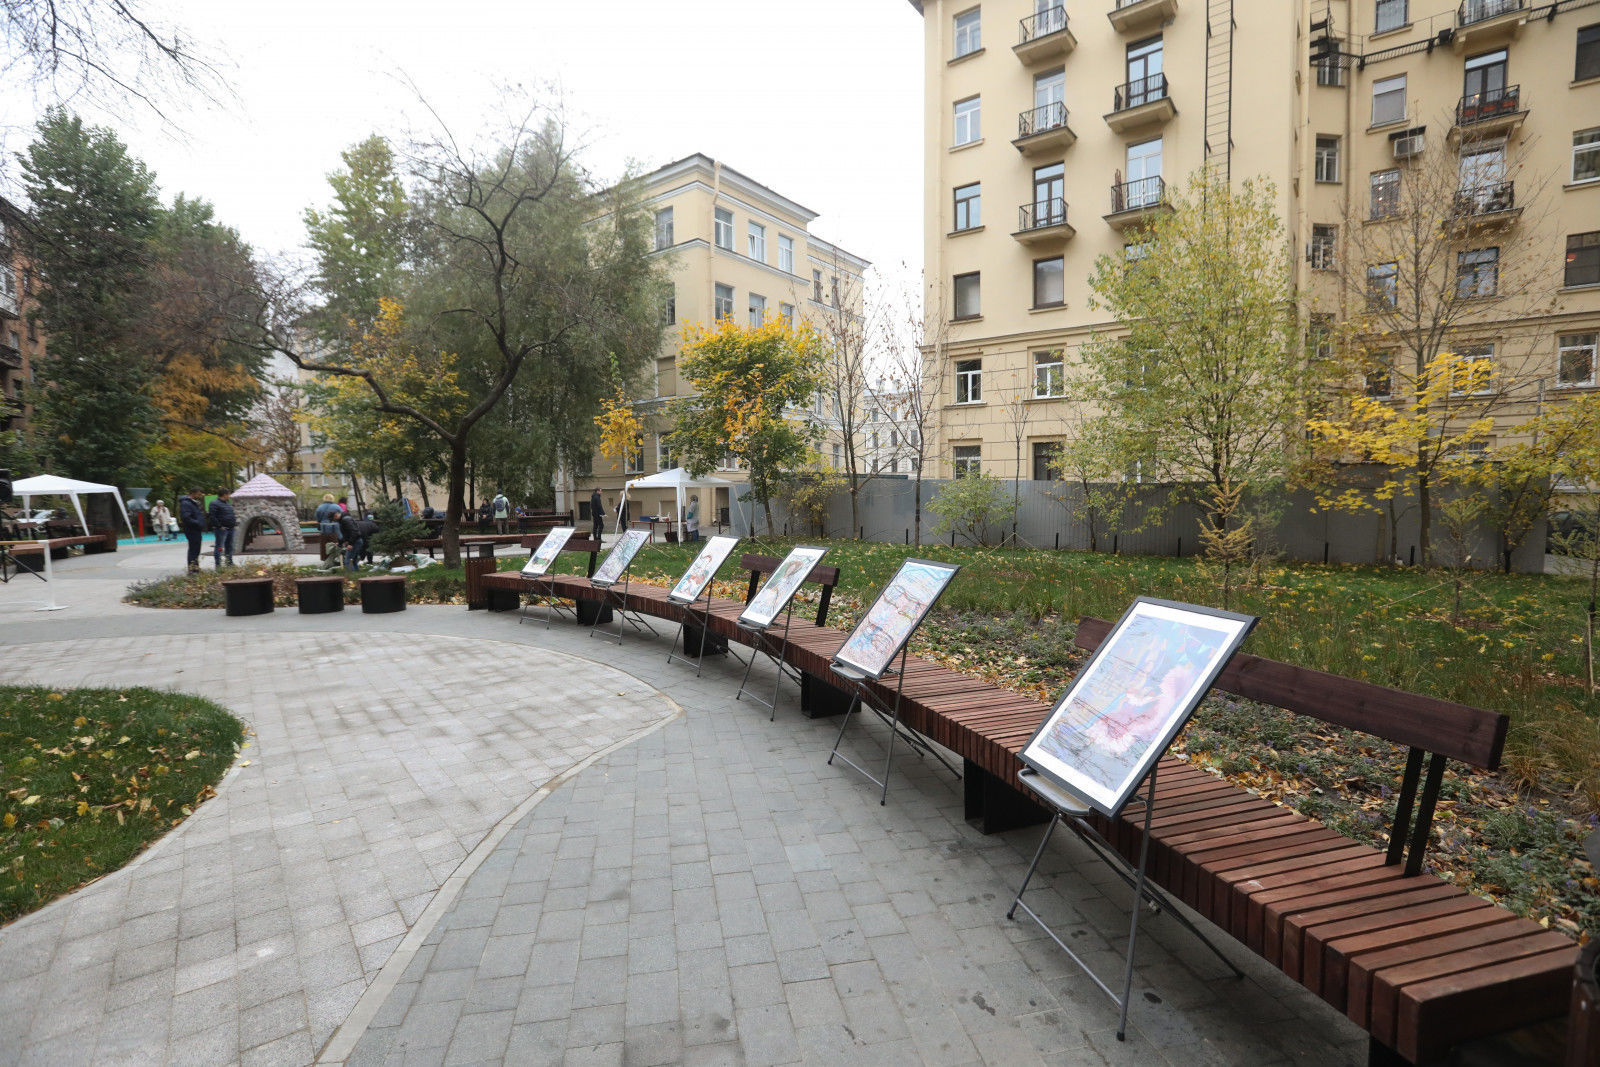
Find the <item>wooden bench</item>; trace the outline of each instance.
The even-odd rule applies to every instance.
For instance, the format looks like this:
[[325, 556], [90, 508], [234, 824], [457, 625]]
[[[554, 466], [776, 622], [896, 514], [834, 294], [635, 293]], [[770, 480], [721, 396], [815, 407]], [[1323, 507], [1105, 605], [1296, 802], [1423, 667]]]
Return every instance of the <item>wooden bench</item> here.
[[295, 578], [298, 611], [303, 614], [333, 613], [344, 610], [344, 592], [345, 582], [343, 576], [304, 576]]
[[247, 578], [229, 579], [222, 582], [226, 616], [248, 616], [274, 612], [274, 580], [268, 576]]
[[[52, 537], [44, 541], [50, 552], [52, 561], [68, 557], [73, 547], [81, 547], [85, 554], [96, 554], [116, 551], [118, 542], [116, 532], [104, 532], [87, 535], [63, 536]], [[39, 556], [42, 551], [38, 541], [27, 541], [12, 545], [11, 556]]]
[[358, 584], [362, 613], [388, 613], [404, 611], [406, 606], [405, 579], [404, 575], [388, 575], [358, 578]]
[[[481, 580], [486, 596], [486, 608], [492, 612], [514, 611], [520, 607], [522, 595], [525, 589], [524, 580], [519, 570], [497, 571], [483, 576]], [[589, 554], [584, 588], [588, 588], [586, 578], [593, 575], [598, 565], [598, 558], [603, 546], [598, 540], [573, 536], [564, 544], [562, 553], [581, 552]], [[546, 535], [540, 534], [522, 538], [521, 546], [531, 552], [537, 548]]]

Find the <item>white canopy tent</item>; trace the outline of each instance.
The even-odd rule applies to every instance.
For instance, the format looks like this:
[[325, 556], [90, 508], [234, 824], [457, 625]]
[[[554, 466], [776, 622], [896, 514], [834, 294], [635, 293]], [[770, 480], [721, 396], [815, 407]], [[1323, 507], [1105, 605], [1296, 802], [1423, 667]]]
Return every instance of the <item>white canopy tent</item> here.
[[51, 475], [41, 475], [13, 482], [13, 494], [22, 498], [24, 509], [31, 512], [31, 498], [37, 496], [69, 496], [83, 532], [87, 536], [89, 532], [79, 497], [84, 494], [105, 493], [112, 494], [132, 536], [137, 536], [130, 519], [120, 490], [112, 485], [93, 483]]
[[683, 540], [684, 491], [688, 488], [730, 489], [730, 502], [733, 498], [734, 482], [710, 476], [692, 477], [683, 467], [677, 467], [654, 474], [626, 481], [623, 497], [625, 503], [628, 493], [635, 489], [656, 489], [671, 488], [676, 491], [676, 513], [675, 520], [679, 541]]

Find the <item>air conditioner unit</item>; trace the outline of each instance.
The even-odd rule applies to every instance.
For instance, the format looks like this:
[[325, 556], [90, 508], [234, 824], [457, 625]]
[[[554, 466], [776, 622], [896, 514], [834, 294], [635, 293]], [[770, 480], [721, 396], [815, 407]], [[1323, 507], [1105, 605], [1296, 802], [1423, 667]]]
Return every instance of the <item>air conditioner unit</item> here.
[[1409, 135], [1396, 138], [1392, 144], [1393, 158], [1397, 160], [1408, 159], [1422, 154], [1425, 147], [1425, 137], [1421, 135]]

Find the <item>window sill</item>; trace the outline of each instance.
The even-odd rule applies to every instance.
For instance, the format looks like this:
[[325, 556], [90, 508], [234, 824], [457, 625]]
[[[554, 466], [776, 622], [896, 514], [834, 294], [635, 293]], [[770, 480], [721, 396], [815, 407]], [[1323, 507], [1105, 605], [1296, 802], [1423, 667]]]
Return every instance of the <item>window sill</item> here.
[[953, 317], [949, 320], [953, 324], [966, 324], [970, 323], [981, 322], [984, 317], [980, 314], [977, 315]]
[[1573, 285], [1565, 285], [1561, 287], [1560, 292], [1586, 292], [1600, 290], [1600, 281], [1584, 283]]
[[986, 406], [986, 401], [978, 400], [980, 401], [957, 402], [953, 402], [945, 406], [949, 408], [976, 408]]
[[985, 228], [984, 224], [972, 227], [949, 231], [947, 237], [955, 237], [983, 232]]
[[1392, 130], [1406, 125], [1409, 120], [1405, 117], [1381, 123], [1375, 123], [1371, 124], [1366, 128], [1366, 132], [1373, 133]]
[[1593, 381], [1588, 382], [1568, 383], [1557, 382], [1552, 388], [1563, 392], [1586, 390], [1592, 390], [1596, 388], [1597, 383]]
[[954, 57], [947, 61], [947, 66], [952, 66], [974, 58], [983, 55], [986, 50], [986, 46], [984, 46]]
[[1057, 303], [1031, 306], [1028, 310], [1028, 314], [1037, 314], [1063, 310], [1067, 308], [1066, 302], [1059, 302]]
[[1566, 183], [1562, 186], [1563, 190], [1568, 191], [1593, 187], [1600, 188], [1600, 178], [1594, 178]]
[[1409, 21], [1401, 25], [1388, 30], [1376, 32], [1370, 35], [1367, 40], [1377, 40], [1390, 36], [1402, 34], [1412, 29], [1413, 24]]
[[1394, 221], [1400, 218], [1402, 213], [1398, 212], [1388, 214], [1375, 216], [1370, 216], [1362, 220], [1362, 225], [1370, 225], [1384, 223]]
[[1042, 404], [1066, 401], [1067, 397], [1064, 393], [1046, 396], [1033, 396], [1028, 398], [1023, 402], [1026, 404]]
[[974, 148], [984, 144], [984, 138], [981, 137], [975, 140], [951, 146], [948, 151], [952, 153]]
[[1342, 180], [1338, 178], [1331, 179], [1317, 178], [1313, 180], [1316, 185], [1338, 185], [1342, 184]]
[[1593, 76], [1587, 78], [1574, 80], [1569, 83], [1569, 88], [1577, 88], [1600, 84], [1600, 76]]

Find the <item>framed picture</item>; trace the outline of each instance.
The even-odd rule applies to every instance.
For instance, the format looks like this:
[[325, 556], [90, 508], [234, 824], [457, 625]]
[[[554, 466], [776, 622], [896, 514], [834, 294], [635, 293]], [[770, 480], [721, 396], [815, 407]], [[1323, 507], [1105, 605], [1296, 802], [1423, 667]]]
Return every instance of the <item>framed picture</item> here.
[[796, 546], [780, 564], [737, 619], [738, 623], [750, 629], [763, 629], [769, 626], [788, 604], [815, 566], [826, 553], [827, 548]]
[[834, 662], [873, 678], [881, 677], [908, 641], [960, 568], [956, 565], [917, 559], [907, 559], [849, 635], [834, 657]]
[[645, 544], [651, 533], [647, 530], [634, 530], [630, 529], [622, 532], [609, 554], [592, 577], [591, 585], [606, 586], [614, 584], [620, 579], [641, 547]]
[[1257, 618], [1198, 606], [1140, 597], [1127, 610], [1021, 752], [1021, 759], [1037, 772], [1078, 795], [1103, 814], [1116, 815], [1188, 719], [1235, 650], [1256, 623]]
[[574, 527], [555, 527], [548, 532], [543, 540], [530, 556], [521, 572], [524, 576], [537, 577], [546, 573], [575, 531]]
[[668, 599], [681, 604], [691, 604], [698, 599], [717, 571], [727, 559], [738, 542], [739, 538], [717, 534], [709, 539], [702, 550], [669, 593]]

